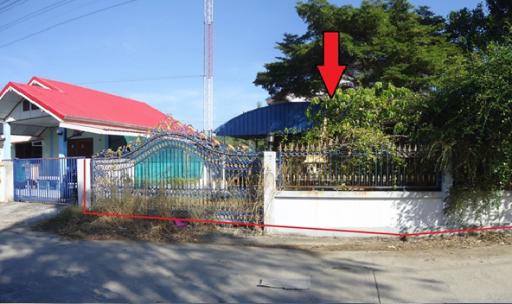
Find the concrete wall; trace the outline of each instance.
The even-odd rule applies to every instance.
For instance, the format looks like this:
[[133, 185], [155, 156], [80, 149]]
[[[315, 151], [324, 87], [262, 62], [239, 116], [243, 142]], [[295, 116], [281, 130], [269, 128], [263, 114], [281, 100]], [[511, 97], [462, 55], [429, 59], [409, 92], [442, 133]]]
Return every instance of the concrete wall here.
[[[400, 192], [396, 191], [382, 192], [378, 191], [370, 192], [288, 191], [278, 191], [265, 209], [265, 224], [322, 228], [346, 229], [391, 232], [398, 233], [426, 231], [459, 227], [467, 225], [503, 225], [512, 223], [512, 196], [510, 192], [504, 192], [501, 208], [492, 210], [480, 219], [466, 213], [462, 221], [446, 217], [443, 211], [445, 204], [443, 200], [445, 195], [441, 192]], [[348, 234], [337, 232], [331, 232], [278, 228], [266, 228], [266, 232], [272, 234], [298, 234], [312, 236], [372, 236], [360, 234]]]
[[[405, 232], [434, 229], [445, 226], [443, 211], [444, 205], [442, 192], [401, 192], [397, 191], [355, 192], [281, 191], [276, 193], [272, 202], [266, 212], [270, 212], [268, 224], [344, 229], [393, 232]], [[277, 229], [269, 228], [268, 233], [297, 233], [309, 235], [340, 235], [340, 232], [300, 231], [285, 229]]]
[[13, 180], [14, 182], [13, 175], [13, 166], [12, 161], [4, 161], [0, 160], [0, 202], [13, 202], [13, 193], [14, 189]]
[[[377, 191], [276, 191], [276, 175], [275, 152], [265, 152], [264, 157], [264, 224], [271, 225], [352, 230], [359, 230], [401, 233], [427, 231], [474, 225], [478, 226], [507, 225], [512, 224], [512, 192], [503, 192], [501, 196], [499, 206], [488, 210], [479, 216], [469, 211], [463, 212], [457, 217], [447, 217], [444, 212], [446, 195], [452, 181], [448, 174], [443, 180], [443, 191], [437, 192]], [[370, 234], [359, 234], [334, 232], [315, 230], [266, 227], [265, 232], [269, 234], [292, 234], [312, 236], [373, 236]]]

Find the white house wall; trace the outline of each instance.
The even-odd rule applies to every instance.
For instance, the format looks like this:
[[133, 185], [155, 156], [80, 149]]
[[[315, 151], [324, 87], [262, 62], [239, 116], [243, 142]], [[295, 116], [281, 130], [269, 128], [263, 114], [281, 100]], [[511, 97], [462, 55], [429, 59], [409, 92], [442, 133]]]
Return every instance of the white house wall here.
[[[47, 128], [41, 135], [42, 144], [43, 144], [42, 150], [43, 154], [43, 158], [50, 158], [58, 156], [58, 141], [57, 128]], [[107, 143], [107, 137], [108, 136], [85, 132], [78, 136], [74, 136], [70, 139], [78, 139], [93, 138], [93, 154], [99, 153], [106, 147]], [[73, 130], [67, 130], [68, 141], [73, 134]]]
[[[42, 158], [52, 158], [58, 156], [58, 137], [57, 132], [58, 128], [52, 127], [44, 130], [39, 138], [42, 142]], [[83, 132], [80, 136], [74, 136], [70, 139], [78, 139], [93, 138], [93, 154], [97, 154], [106, 148], [108, 148], [108, 136], [106, 135], [96, 134], [87, 132]], [[67, 132], [68, 140], [72, 135], [74, 130], [68, 130]], [[130, 142], [131, 137], [126, 137], [128, 142]], [[14, 144], [13, 146], [12, 155], [14, 155]], [[0, 149], [3, 144], [0, 141]], [[2, 153], [1, 149], [0, 153]]]

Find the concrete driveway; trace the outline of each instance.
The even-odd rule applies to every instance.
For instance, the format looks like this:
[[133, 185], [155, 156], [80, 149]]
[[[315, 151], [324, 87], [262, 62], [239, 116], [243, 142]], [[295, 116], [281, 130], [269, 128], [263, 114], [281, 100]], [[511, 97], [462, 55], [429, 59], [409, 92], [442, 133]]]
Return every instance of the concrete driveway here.
[[[418, 252], [316, 252], [293, 249], [283, 249], [211, 244], [161, 244], [121, 241], [70, 241], [48, 234], [30, 231], [21, 225], [0, 232], [0, 302], [365, 302], [380, 303], [415, 302], [512, 302], [512, 296], [512, 249], [509, 245], [485, 248]], [[277, 284], [300, 284], [305, 290], [288, 290], [258, 287], [260, 280]]]
[[0, 203], [0, 231], [16, 226], [27, 226], [55, 215], [66, 206], [52, 204], [32, 203], [12, 202], [7, 203]]

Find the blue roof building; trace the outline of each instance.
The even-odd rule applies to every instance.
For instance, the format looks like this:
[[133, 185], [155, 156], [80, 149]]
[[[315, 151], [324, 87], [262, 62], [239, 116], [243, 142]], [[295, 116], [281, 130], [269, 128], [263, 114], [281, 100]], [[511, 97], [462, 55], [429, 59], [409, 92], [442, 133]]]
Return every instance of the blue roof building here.
[[311, 103], [308, 102], [287, 102], [285, 103], [275, 104], [255, 109], [235, 117], [217, 128], [215, 132], [217, 136], [225, 136], [248, 139], [255, 138], [263, 138], [270, 134], [282, 133], [286, 131], [289, 133], [301, 133], [311, 128], [313, 124], [306, 118], [306, 111]]

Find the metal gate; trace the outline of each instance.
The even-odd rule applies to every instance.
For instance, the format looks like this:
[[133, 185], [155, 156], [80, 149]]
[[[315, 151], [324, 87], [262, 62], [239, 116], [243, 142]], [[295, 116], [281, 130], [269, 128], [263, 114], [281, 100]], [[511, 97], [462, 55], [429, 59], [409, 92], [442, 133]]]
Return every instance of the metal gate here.
[[13, 161], [14, 181], [14, 201], [20, 201], [58, 203], [73, 204], [77, 202], [77, 158], [56, 158], [52, 159], [16, 159]]
[[111, 155], [101, 155], [92, 159], [92, 180], [91, 184], [92, 194], [92, 210], [148, 215], [190, 217], [201, 219], [208, 219], [253, 222], [261, 222], [262, 202], [260, 189], [261, 154], [253, 152], [234, 149], [200, 137], [162, 132], [154, 135], [145, 142], [123, 153]]

